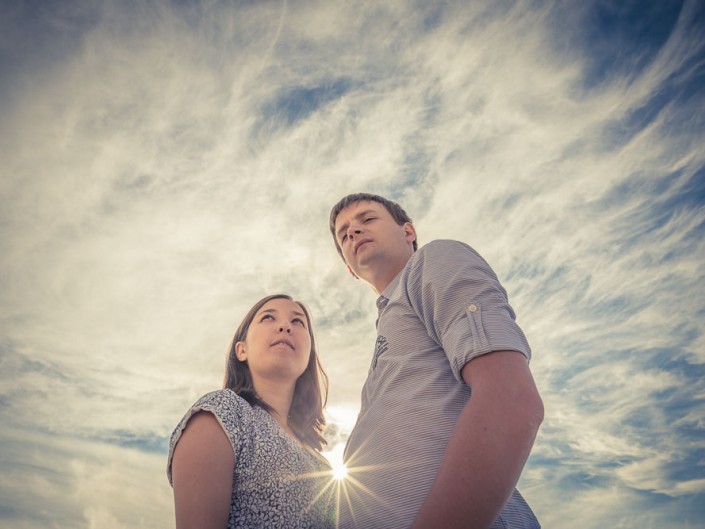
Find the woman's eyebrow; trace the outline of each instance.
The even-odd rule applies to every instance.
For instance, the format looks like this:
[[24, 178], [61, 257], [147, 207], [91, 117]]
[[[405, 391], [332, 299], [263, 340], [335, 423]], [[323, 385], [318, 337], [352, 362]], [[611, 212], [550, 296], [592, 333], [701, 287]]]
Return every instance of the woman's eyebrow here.
[[[259, 312], [262, 313], [278, 313], [277, 309], [271, 308], [267, 309], [265, 309]], [[305, 317], [305, 314], [301, 312], [296, 311], [292, 311], [292, 314], [298, 316]]]

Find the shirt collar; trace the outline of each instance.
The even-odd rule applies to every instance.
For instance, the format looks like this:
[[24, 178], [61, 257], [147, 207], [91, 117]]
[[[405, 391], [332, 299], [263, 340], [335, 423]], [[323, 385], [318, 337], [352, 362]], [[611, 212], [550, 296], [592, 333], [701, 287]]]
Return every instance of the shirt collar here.
[[392, 294], [399, 284], [401, 279], [403, 268], [387, 286], [382, 293], [377, 299], [376, 304], [379, 312], [381, 312], [386, 306]]

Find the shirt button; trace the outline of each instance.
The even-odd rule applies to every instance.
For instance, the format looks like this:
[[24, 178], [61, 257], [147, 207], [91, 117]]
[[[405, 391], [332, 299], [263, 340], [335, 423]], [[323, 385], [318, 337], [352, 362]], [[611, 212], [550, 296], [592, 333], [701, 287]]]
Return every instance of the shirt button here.
[[475, 304], [471, 304], [468, 306], [468, 310], [471, 312], [477, 312], [478, 309], [476, 305]]

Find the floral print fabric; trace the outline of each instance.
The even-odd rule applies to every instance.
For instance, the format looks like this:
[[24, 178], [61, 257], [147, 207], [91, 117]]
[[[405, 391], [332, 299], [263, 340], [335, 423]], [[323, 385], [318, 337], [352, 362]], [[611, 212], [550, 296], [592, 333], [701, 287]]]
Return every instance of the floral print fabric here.
[[171, 437], [167, 473], [171, 484], [171, 464], [175, 447], [190, 418], [200, 411], [207, 411], [213, 414], [221, 425], [231, 443], [235, 456], [232, 498], [228, 529], [269, 527], [274, 528], [309, 529], [327, 529], [336, 526], [330, 468], [322, 457], [305, 448], [285, 433], [267, 411], [253, 406], [229, 389], [223, 389], [206, 394], [193, 405], [176, 428]]

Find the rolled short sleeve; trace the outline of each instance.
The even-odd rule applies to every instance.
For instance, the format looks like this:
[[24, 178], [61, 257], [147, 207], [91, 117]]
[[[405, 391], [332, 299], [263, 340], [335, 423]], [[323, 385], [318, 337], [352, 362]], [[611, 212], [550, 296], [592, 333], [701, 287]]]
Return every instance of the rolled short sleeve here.
[[167, 474], [170, 484], [172, 484], [172, 462], [175, 448], [189, 421], [197, 413], [203, 411], [212, 413], [223, 429], [227, 436], [233, 449], [236, 459], [240, 459], [240, 454], [249, 437], [242, 434], [248, 430], [247, 423], [251, 421], [251, 407], [245, 400], [229, 389], [224, 389], [211, 392], [203, 396], [189, 409], [171, 435], [167, 466]]
[[462, 382], [461, 370], [466, 363], [476, 357], [493, 351], [510, 350], [520, 352], [529, 360], [531, 352], [527, 339], [515, 320], [515, 314], [508, 302], [506, 293], [493, 270], [479, 254], [466, 244], [457, 241], [439, 240], [425, 245], [412, 257], [413, 261], [406, 271], [407, 294], [411, 304], [432, 338], [443, 348], [456, 378]]

